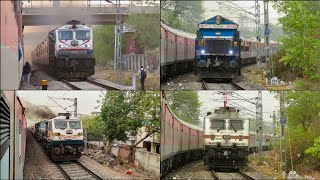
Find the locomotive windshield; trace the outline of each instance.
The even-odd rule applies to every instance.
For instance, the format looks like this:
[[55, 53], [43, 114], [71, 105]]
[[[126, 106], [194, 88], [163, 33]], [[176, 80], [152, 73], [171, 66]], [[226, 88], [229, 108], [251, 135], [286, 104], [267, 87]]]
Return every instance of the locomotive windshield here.
[[244, 129], [243, 125], [243, 121], [241, 120], [230, 120], [229, 123], [229, 128], [227, 129], [231, 130], [235, 130], [235, 131], [239, 130], [243, 130]]
[[212, 119], [211, 122], [211, 127], [210, 128], [214, 130], [219, 130], [217, 131], [221, 130], [225, 130], [225, 120], [218, 120]]
[[72, 129], [81, 129], [81, 123], [78, 121], [69, 121], [69, 127]]
[[76, 31], [76, 39], [81, 40], [89, 40], [90, 38], [90, 31], [86, 30], [79, 30], [81, 31]]
[[224, 54], [228, 54], [229, 50], [232, 49], [232, 42], [231, 40], [221, 39], [205, 39], [204, 45], [204, 49], [206, 53], [211, 53], [220, 54], [220, 53]]
[[73, 35], [72, 31], [59, 31], [58, 34], [59, 40], [72, 40], [73, 39]]
[[67, 122], [64, 120], [56, 120], [58, 121], [54, 121], [55, 128], [58, 129], [66, 129], [67, 127]]

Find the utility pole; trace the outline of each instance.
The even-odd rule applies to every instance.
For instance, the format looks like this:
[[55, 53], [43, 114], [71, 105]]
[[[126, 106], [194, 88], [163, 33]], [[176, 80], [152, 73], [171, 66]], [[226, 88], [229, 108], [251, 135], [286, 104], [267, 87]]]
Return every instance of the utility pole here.
[[285, 93], [282, 89], [282, 91], [280, 91], [280, 114], [281, 132], [281, 139], [280, 143], [281, 155], [281, 165], [282, 175], [282, 179], [285, 179], [286, 175], [286, 131], [285, 127], [286, 125], [285, 108]]
[[257, 117], [256, 126], [256, 130], [257, 134], [256, 138], [256, 142], [258, 142], [258, 152], [260, 160], [262, 159], [262, 143], [263, 125], [263, 117], [262, 100], [262, 93], [260, 89], [258, 92], [258, 97], [256, 99], [256, 119]]
[[122, 35], [121, 28], [121, 21], [120, 4], [120, 0], [116, 0], [116, 26], [115, 31], [116, 29], [115, 36], [116, 36], [115, 41], [116, 42], [115, 47], [115, 65], [117, 68], [117, 79], [120, 84], [122, 81], [122, 67], [121, 50], [121, 33]]
[[271, 68], [270, 55], [269, 38], [270, 33], [269, 24], [269, 19], [268, 2], [270, 0], [264, 0], [264, 14], [265, 30], [265, 39], [266, 55], [266, 62], [267, 60], [266, 68], [266, 72], [268, 81], [268, 83], [271, 78], [270, 76], [271, 76], [270, 70]]
[[257, 44], [256, 51], [256, 61], [258, 64], [258, 70], [260, 71], [261, 66], [260, 61], [260, 57], [259, 48], [261, 40], [260, 35], [260, 6], [258, 2], [258, 0], [255, 0], [255, 9], [256, 25], [256, 40]]

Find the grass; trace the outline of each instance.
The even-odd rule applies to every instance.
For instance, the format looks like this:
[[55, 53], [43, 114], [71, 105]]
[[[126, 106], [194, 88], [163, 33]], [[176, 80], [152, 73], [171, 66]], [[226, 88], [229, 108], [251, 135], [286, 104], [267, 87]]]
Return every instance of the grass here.
[[[95, 75], [92, 76], [95, 78], [97, 78], [107, 80], [112, 82], [119, 83], [118, 80], [118, 72], [115, 70], [106, 69], [99, 67], [95, 69]], [[148, 73], [145, 82], [145, 89], [148, 90], [159, 90], [160, 88], [160, 74], [156, 72], [157, 73]], [[121, 81], [123, 85], [131, 86], [132, 84], [132, 79], [134, 74], [138, 74], [138, 72], [132, 71], [124, 71], [122, 75], [121, 76], [123, 77], [122, 81]], [[138, 77], [138, 75], [136, 75], [136, 87], [137, 89], [141, 89], [140, 81]]]

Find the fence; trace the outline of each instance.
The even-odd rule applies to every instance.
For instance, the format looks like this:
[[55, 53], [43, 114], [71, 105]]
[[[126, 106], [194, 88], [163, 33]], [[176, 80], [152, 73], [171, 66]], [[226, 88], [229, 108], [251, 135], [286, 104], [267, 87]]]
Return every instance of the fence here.
[[130, 55], [123, 55], [122, 58], [125, 63], [124, 68], [126, 70], [134, 70], [138, 71], [142, 64], [148, 72], [152, 72], [158, 69], [159, 67], [159, 62], [160, 58], [159, 55], [148, 56], [143, 54], [134, 54]]

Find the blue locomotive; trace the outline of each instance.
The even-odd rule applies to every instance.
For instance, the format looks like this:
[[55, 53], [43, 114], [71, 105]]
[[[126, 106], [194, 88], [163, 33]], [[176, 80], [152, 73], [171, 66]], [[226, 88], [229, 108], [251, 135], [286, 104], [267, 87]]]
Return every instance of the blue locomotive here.
[[214, 17], [202, 22], [198, 24], [199, 28], [195, 42], [195, 56], [194, 60], [195, 70], [195, 74], [202, 78], [235, 78], [241, 74], [241, 41], [238, 29], [238, 24], [231, 21], [218, 15]]

